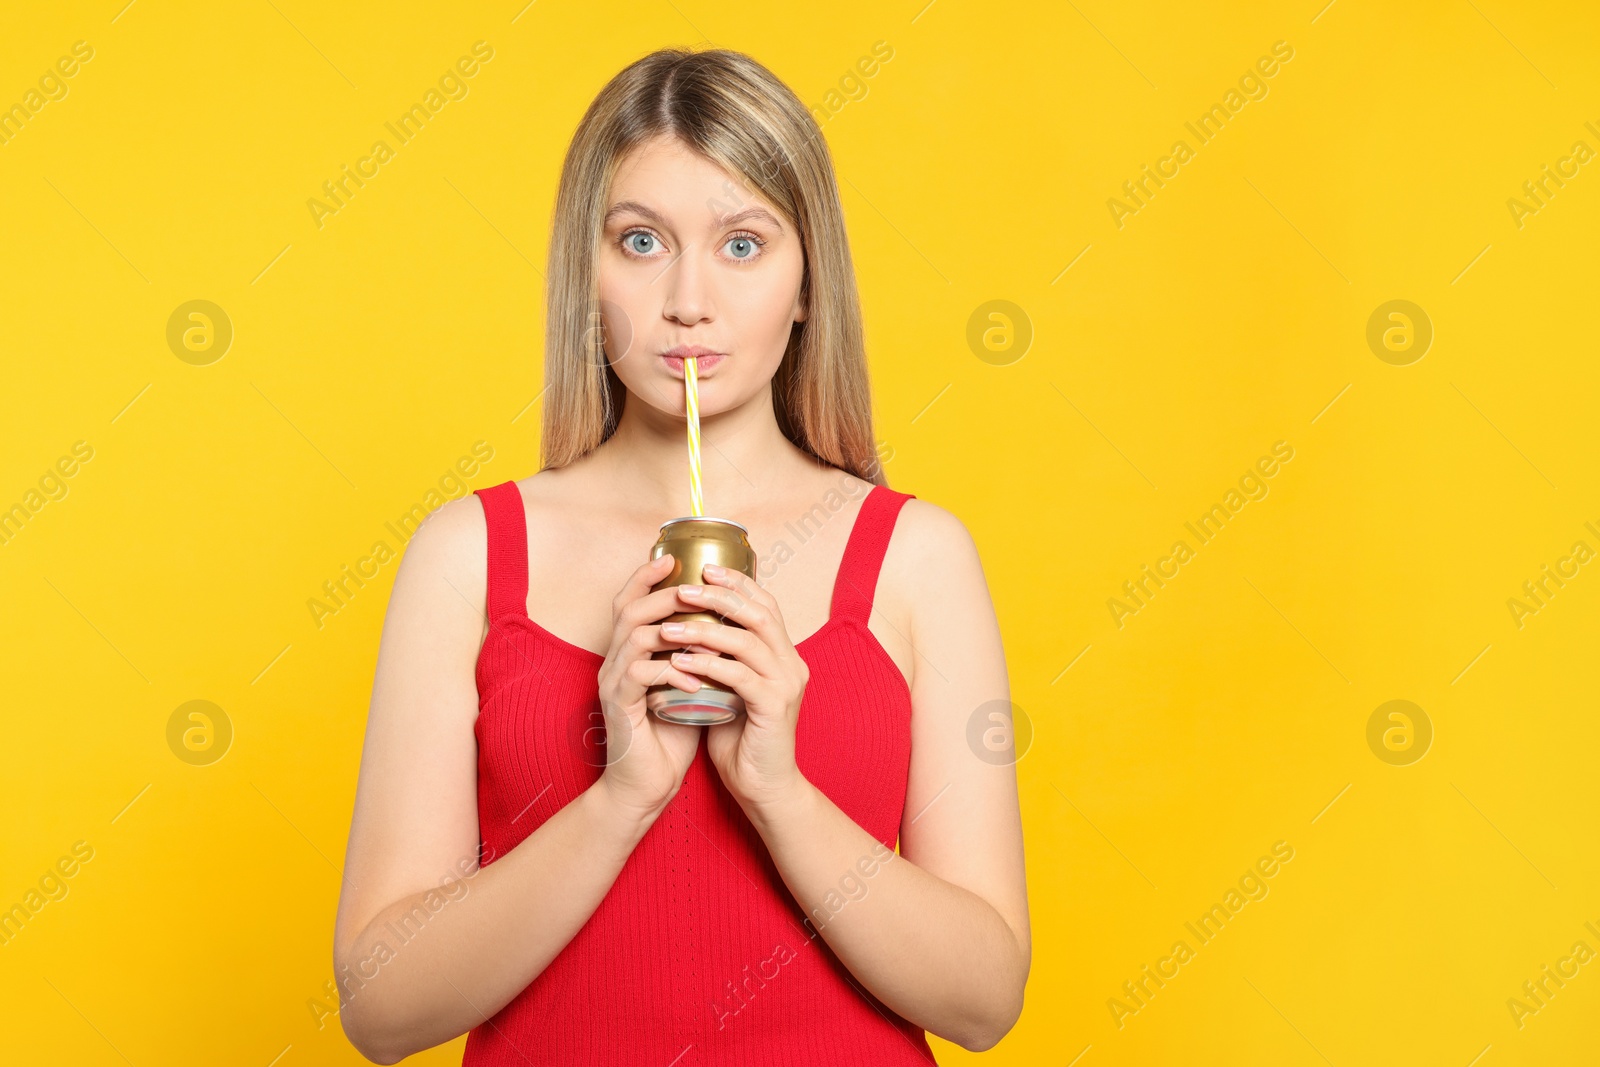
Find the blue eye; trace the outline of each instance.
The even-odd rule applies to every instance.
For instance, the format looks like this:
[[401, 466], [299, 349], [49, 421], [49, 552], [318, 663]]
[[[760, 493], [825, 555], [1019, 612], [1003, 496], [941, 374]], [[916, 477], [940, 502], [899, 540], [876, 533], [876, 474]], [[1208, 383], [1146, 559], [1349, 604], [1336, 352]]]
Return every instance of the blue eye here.
[[760, 257], [762, 247], [766, 242], [758, 235], [748, 232], [742, 232], [729, 238], [724, 247], [730, 250], [730, 258], [737, 262], [751, 262]]
[[[661, 242], [653, 233], [643, 229], [634, 229], [624, 232], [618, 240], [624, 254], [636, 258], [650, 258], [654, 253], [662, 250]], [[765, 240], [753, 233], [745, 232], [729, 237], [723, 246], [732, 261], [743, 263], [752, 262], [760, 257]]]

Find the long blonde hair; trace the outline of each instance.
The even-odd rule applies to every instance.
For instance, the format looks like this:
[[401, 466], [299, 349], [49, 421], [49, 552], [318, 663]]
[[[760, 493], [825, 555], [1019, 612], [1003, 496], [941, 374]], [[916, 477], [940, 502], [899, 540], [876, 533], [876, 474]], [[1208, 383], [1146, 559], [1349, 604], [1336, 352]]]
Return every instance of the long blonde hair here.
[[542, 460], [545, 468], [566, 466], [594, 450], [615, 431], [627, 393], [604, 354], [597, 286], [597, 259], [612, 180], [621, 161], [633, 148], [660, 135], [671, 135], [761, 193], [800, 233], [805, 265], [801, 296], [807, 319], [795, 325], [773, 382], [773, 406], [782, 433], [805, 453], [875, 484], [886, 485], [875, 445], [859, 300], [830, 153], [810, 112], [787, 86], [757, 61], [737, 51], [661, 49], [628, 65], [601, 90], [580, 122], [565, 158], [556, 202], [549, 255]]

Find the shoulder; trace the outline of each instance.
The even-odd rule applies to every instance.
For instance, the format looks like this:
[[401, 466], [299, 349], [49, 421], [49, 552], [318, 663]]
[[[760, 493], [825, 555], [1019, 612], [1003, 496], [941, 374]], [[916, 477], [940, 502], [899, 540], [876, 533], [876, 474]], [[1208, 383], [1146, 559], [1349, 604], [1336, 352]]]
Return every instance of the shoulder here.
[[964, 522], [948, 509], [920, 498], [911, 498], [901, 505], [885, 557], [880, 582], [889, 598], [901, 606], [901, 615], [916, 631], [928, 617], [951, 610], [976, 609], [989, 598], [979, 548]]
[[966, 525], [952, 512], [931, 502], [913, 496], [901, 506], [891, 541], [890, 554], [899, 568], [926, 574], [931, 568], [945, 574], [953, 569], [981, 568], [977, 546]]
[[915, 689], [922, 684], [924, 662], [957, 664], [972, 656], [992, 658], [999, 654], [996, 636], [998, 622], [976, 542], [964, 522], [945, 507], [915, 497], [902, 503], [884, 561], [880, 581], [883, 605], [913, 652], [909, 676]]
[[437, 560], [464, 555], [485, 548], [487, 518], [482, 499], [476, 492], [469, 492], [463, 496], [449, 500], [427, 515], [407, 544], [406, 557], [419, 556]]
[[405, 545], [396, 581], [396, 595], [409, 599], [420, 594], [436, 602], [444, 597], [457, 602], [463, 596], [476, 607], [483, 607], [487, 577], [487, 518], [482, 499], [473, 491], [463, 496], [449, 500], [426, 516]]
[[[483, 498], [476, 489], [463, 496], [449, 500], [426, 517], [407, 545], [407, 553], [475, 558], [485, 552], [489, 520]], [[551, 471], [542, 471], [527, 477], [479, 487], [483, 491], [491, 490], [505, 494], [508, 501], [523, 506], [525, 513], [536, 514], [551, 504], [552, 488], [558, 481]], [[514, 485], [516, 493], [506, 492]]]

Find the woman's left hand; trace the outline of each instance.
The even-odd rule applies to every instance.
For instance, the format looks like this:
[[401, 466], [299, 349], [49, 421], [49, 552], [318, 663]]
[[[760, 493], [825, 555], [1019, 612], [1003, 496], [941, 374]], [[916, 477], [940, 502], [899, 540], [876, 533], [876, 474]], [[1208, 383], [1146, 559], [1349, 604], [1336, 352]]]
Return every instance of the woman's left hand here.
[[684, 672], [708, 679], [736, 692], [745, 702], [746, 714], [726, 723], [708, 727], [707, 751], [729, 791], [747, 812], [785, 800], [805, 782], [795, 760], [795, 737], [800, 707], [810, 671], [788, 636], [778, 605], [772, 595], [743, 573], [707, 565], [704, 569], [705, 586], [678, 586], [686, 610], [710, 610], [740, 625], [690, 620], [679, 634], [663, 623], [663, 637], [713, 652], [674, 653], [672, 664]]

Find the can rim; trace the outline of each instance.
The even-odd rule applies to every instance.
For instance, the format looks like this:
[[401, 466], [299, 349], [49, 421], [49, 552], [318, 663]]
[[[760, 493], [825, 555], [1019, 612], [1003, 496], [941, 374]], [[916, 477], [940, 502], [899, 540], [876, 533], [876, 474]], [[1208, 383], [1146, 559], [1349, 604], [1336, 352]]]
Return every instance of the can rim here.
[[663, 531], [668, 527], [676, 523], [694, 521], [703, 522], [707, 521], [722, 523], [733, 526], [748, 535], [749, 531], [744, 525], [733, 520], [709, 516], [682, 516], [665, 521], [659, 528]]

